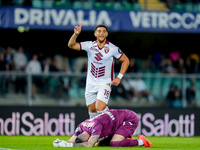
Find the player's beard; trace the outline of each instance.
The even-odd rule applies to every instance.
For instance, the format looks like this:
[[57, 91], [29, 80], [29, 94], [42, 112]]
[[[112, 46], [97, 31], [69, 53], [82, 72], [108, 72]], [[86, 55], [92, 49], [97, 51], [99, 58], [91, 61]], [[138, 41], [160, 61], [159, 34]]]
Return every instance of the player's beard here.
[[102, 40], [100, 38], [98, 39], [99, 43], [104, 43], [106, 40], [105, 36]]

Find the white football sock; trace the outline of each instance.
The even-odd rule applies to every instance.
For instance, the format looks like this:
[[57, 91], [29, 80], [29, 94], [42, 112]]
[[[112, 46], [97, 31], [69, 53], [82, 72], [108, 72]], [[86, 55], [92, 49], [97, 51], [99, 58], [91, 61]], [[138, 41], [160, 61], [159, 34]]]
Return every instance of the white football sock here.
[[89, 117], [91, 118], [97, 115], [99, 114], [97, 112], [93, 113], [94, 112], [89, 112]]

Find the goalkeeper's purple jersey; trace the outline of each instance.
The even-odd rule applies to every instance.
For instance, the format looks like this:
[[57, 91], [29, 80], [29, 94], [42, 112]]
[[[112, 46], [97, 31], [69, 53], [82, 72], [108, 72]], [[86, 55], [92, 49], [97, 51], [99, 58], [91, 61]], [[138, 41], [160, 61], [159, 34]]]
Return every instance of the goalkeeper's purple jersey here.
[[128, 121], [131, 119], [136, 118], [136, 121], [138, 121], [138, 118], [136, 113], [130, 110], [124, 109], [112, 109], [107, 111], [92, 118], [86, 120], [78, 125], [77, 129], [75, 131], [74, 135], [77, 136], [83, 132], [85, 131], [91, 135], [100, 135], [100, 139], [102, 139], [113, 135], [118, 128], [118, 127], [123, 125], [124, 121]]

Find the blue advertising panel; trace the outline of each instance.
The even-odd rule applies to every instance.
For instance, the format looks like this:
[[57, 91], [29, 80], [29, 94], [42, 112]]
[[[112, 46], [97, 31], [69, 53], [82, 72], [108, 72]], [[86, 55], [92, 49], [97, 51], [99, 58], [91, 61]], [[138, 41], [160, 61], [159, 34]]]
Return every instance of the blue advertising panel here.
[[200, 13], [182, 12], [184, 13], [176, 12], [170, 12], [148, 11], [117, 11], [95, 10], [83, 10], [61, 9], [41, 9], [37, 8], [17, 7], [0, 7], [0, 28], [16, 28], [20, 26], [27, 27], [31, 29], [68, 30], [73, 30], [74, 26], [79, 25], [82, 21], [82, 30], [92, 31], [97, 24], [103, 24], [107, 25], [110, 31], [122, 31], [145, 32], [170, 32], [177, 33], [175, 32], [194, 33], [200, 33]]

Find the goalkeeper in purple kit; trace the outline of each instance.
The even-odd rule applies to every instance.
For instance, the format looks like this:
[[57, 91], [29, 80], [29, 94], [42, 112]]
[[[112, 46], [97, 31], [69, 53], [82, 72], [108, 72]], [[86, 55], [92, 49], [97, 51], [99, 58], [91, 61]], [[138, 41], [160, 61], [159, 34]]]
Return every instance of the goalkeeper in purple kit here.
[[139, 146], [148, 147], [152, 147], [152, 143], [146, 139], [143, 135], [139, 135], [137, 139], [133, 139], [131, 138], [138, 125], [139, 121], [139, 119], [136, 113], [130, 110], [126, 109], [112, 109], [105, 111], [105, 112], [94, 117], [86, 120], [78, 125], [73, 136], [67, 141], [60, 140], [58, 139], [53, 142], [54, 147], [91, 147], [104, 144], [105, 145], [104, 141], [109, 141], [108, 145], [112, 147], [130, 147]]

